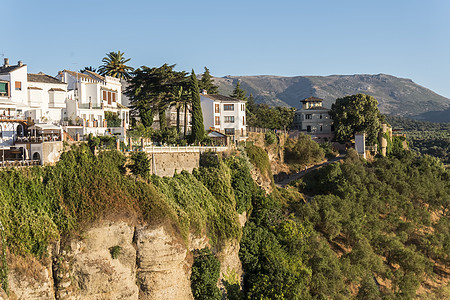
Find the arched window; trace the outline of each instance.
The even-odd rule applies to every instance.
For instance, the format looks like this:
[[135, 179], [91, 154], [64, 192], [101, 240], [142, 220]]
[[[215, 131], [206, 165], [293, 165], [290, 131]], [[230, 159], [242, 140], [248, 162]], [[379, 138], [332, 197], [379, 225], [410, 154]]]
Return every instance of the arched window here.
[[23, 137], [24, 133], [24, 130], [23, 125], [19, 124], [17, 127], [16, 132], [17, 130], [17, 136], [22, 137]]
[[35, 160], [39, 161], [40, 164], [40, 156], [39, 152], [35, 152], [33, 155], [33, 160]]

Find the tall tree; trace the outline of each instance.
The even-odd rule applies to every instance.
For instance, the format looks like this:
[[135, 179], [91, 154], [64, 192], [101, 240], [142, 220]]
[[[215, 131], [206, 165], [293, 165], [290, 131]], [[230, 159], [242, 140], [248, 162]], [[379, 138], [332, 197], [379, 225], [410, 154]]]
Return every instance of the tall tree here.
[[357, 94], [337, 99], [335, 103], [332, 106], [330, 113], [331, 118], [333, 119], [335, 131], [335, 138], [337, 141], [344, 142], [350, 140], [356, 132], [365, 132], [368, 144], [372, 145], [376, 144], [381, 123], [380, 121], [381, 115], [378, 109], [378, 102], [374, 97], [364, 94]]
[[199, 88], [207, 91], [208, 94], [217, 94], [218, 92], [218, 87], [215, 85], [214, 85], [212, 77], [208, 68], [206, 67], [204, 67], [205, 71], [202, 76], [199, 82]]
[[160, 128], [164, 129], [166, 126], [165, 110], [174, 102], [174, 91], [176, 87], [186, 85], [186, 71], [178, 72], [174, 70], [175, 65], [169, 65], [165, 64], [158, 68], [151, 68], [144, 66], [138, 69], [134, 72], [129, 85], [125, 92], [130, 99], [132, 108], [140, 114], [142, 123], [146, 127], [150, 127], [153, 120], [153, 115], [157, 112], [160, 116]]
[[187, 132], [187, 107], [190, 101], [190, 97], [189, 90], [188, 88], [183, 87], [183, 85], [180, 85], [173, 88], [173, 100], [170, 105], [171, 107], [175, 107], [176, 111], [176, 126], [177, 132], [179, 135], [181, 126], [180, 121], [180, 114], [182, 109], [184, 108], [184, 125], [183, 123], [184, 131], [184, 136], [186, 136]]
[[252, 93], [250, 93], [250, 95], [247, 101], [246, 108], [246, 113], [247, 125], [252, 126], [256, 126], [256, 118], [257, 106], [255, 103], [254, 97]]
[[117, 52], [109, 52], [102, 60], [103, 64], [97, 69], [101, 75], [106, 75], [118, 78], [120, 79], [129, 80], [131, 76], [130, 73], [135, 69], [130, 66], [125, 65], [131, 59], [124, 59], [124, 52], [119, 51]]
[[193, 69], [190, 78], [190, 89], [192, 105], [192, 126], [191, 141], [196, 144], [200, 142], [204, 139], [205, 132], [204, 128], [202, 111], [201, 107], [199, 90], [197, 78]]
[[235, 88], [230, 96], [230, 97], [242, 100], [247, 101], [246, 93], [240, 86], [240, 81], [237, 81]]

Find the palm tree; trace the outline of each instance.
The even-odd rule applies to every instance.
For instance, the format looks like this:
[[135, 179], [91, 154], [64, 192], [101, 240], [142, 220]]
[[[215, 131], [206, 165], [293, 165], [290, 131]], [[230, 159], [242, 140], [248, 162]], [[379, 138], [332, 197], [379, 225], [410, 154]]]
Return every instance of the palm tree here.
[[188, 104], [190, 101], [189, 94], [187, 88], [183, 89], [183, 85], [179, 85], [174, 87], [172, 93], [172, 102], [170, 103], [170, 107], [174, 107], [175, 105], [177, 115], [176, 124], [177, 132], [179, 135], [181, 126], [180, 121], [180, 117], [181, 109], [185, 108], [184, 109], [184, 125], [183, 123], [184, 131], [184, 136], [186, 136], [187, 132], [187, 108]]
[[131, 60], [123, 58], [124, 52], [119, 51], [117, 52], [109, 52], [106, 57], [102, 59], [103, 64], [97, 69], [101, 75], [106, 75], [126, 80], [130, 79], [131, 77], [130, 73], [135, 69], [125, 64]]
[[91, 66], [87, 66], [83, 69], [79, 69], [81, 70], [78, 72], [82, 73], [84, 71], [90, 71], [96, 73], [97, 71], [97, 69]]

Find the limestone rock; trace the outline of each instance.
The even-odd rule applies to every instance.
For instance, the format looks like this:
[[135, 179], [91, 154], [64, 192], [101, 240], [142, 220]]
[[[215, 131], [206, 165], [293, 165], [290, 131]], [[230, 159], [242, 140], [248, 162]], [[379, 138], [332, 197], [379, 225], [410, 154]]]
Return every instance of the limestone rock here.
[[138, 272], [137, 276], [142, 292], [146, 296], [142, 299], [193, 299], [190, 284], [190, 276], [189, 271], [192, 265], [187, 260], [188, 251], [183, 244], [165, 231], [164, 227], [150, 228], [144, 226], [136, 227], [135, 237], [137, 253]]

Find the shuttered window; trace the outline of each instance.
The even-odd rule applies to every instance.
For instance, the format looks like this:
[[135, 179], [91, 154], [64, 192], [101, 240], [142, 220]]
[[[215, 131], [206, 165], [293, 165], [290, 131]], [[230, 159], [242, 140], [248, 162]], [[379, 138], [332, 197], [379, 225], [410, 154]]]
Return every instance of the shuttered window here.
[[103, 96], [102, 100], [105, 100], [106, 102], [107, 98], [107, 92], [105, 91], [103, 91]]
[[116, 93], [112, 93], [112, 101], [115, 102], [116, 102]]
[[0, 81], [0, 94], [6, 95], [8, 90], [7, 85], [7, 83], [1, 83]]
[[19, 81], [15, 81], [15, 90], [21, 90], [22, 89], [21, 82]]

